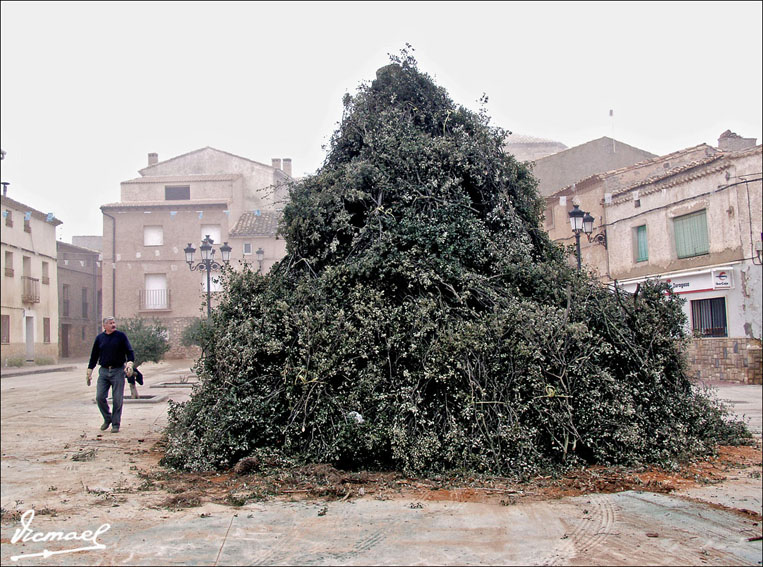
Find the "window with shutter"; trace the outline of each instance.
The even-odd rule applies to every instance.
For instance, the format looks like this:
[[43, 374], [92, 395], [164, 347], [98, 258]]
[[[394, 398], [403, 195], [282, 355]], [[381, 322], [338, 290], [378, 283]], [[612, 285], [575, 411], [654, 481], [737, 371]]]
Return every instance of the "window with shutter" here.
[[637, 227], [636, 228], [635, 240], [636, 248], [636, 262], [648, 261], [648, 246], [646, 225], [642, 225]]
[[675, 238], [676, 252], [678, 258], [687, 258], [707, 254], [709, 251], [709, 244], [707, 232], [706, 209], [693, 213], [674, 218], [673, 222]]
[[2, 322], [2, 326], [1, 339], [2, 344], [10, 344], [10, 315], [2, 315], [1, 318]]
[[158, 246], [163, 245], [163, 226], [144, 226], [144, 246]]

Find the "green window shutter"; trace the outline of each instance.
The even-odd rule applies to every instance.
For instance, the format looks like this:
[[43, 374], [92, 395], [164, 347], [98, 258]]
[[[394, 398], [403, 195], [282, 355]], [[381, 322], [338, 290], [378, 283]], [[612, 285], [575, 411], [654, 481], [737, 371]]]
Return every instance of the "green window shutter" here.
[[709, 245], [707, 232], [706, 209], [698, 212], [674, 218], [674, 228], [677, 258], [684, 258], [707, 254], [709, 251]]
[[640, 262], [648, 260], [648, 245], [647, 236], [646, 225], [643, 225], [636, 228], [637, 254], [636, 262]]

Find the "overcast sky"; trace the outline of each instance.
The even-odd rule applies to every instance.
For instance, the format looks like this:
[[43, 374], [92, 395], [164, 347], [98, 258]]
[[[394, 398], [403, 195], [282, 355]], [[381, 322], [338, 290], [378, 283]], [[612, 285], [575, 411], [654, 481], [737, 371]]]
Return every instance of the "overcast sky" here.
[[420, 68], [447, 90], [454, 101], [477, 111], [482, 93], [490, 97], [486, 108], [494, 124], [517, 133], [556, 140], [570, 147], [606, 136], [659, 155], [703, 143], [717, 145], [717, 137], [727, 129], [762, 142], [761, 2], [530, 2], [209, 2], [1, 2], [1, 106], [2, 181], [9, 182], [8, 196], [63, 220], [56, 237], [70, 242], [73, 235], [102, 234], [100, 205], [120, 200], [120, 182], [137, 177], [153, 151], [163, 160], [208, 146], [269, 164], [272, 157], [292, 157], [295, 176], [315, 173], [325, 158], [324, 146], [340, 120], [342, 95], [373, 79], [376, 71], [410, 42]]

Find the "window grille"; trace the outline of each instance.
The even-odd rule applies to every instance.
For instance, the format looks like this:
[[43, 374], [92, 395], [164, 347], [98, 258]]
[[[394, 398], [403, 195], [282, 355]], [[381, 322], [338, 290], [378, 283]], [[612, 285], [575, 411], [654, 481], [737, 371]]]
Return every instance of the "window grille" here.
[[728, 337], [725, 298], [720, 298], [715, 298], [691, 301], [692, 325], [694, 334], [703, 337]]

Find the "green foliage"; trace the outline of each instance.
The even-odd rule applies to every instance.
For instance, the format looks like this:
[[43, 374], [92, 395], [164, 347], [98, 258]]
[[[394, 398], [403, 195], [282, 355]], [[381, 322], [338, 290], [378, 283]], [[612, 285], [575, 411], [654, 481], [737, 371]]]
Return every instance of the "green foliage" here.
[[171, 404], [165, 464], [191, 470], [227, 468], [245, 457], [267, 450], [292, 458], [350, 468], [395, 468], [410, 474], [462, 470], [523, 477], [574, 462], [617, 463], [665, 462], [710, 450], [717, 440], [736, 438], [745, 431], [726, 425], [720, 404], [693, 388], [684, 370], [682, 301], [660, 283], [645, 283], [634, 296], [601, 286], [591, 275], [570, 269], [564, 250], [551, 242], [539, 223], [543, 205], [530, 172], [502, 149], [506, 132], [490, 126], [488, 116], [456, 106], [405, 51], [354, 96], [345, 96], [345, 113], [322, 169], [293, 186], [282, 229], [288, 253], [265, 277], [248, 269], [225, 273], [225, 293], [208, 326], [208, 346], [197, 368], [201, 383], [187, 403]]
[[198, 346], [204, 348], [208, 340], [208, 335], [209, 333], [206, 319], [197, 318], [184, 328], [181, 335], [181, 344], [186, 347], [193, 346]]
[[138, 367], [144, 362], [160, 362], [165, 354], [170, 348], [168, 337], [168, 330], [159, 321], [140, 318], [120, 319], [118, 329], [126, 334], [133, 348], [135, 355], [134, 367]]

